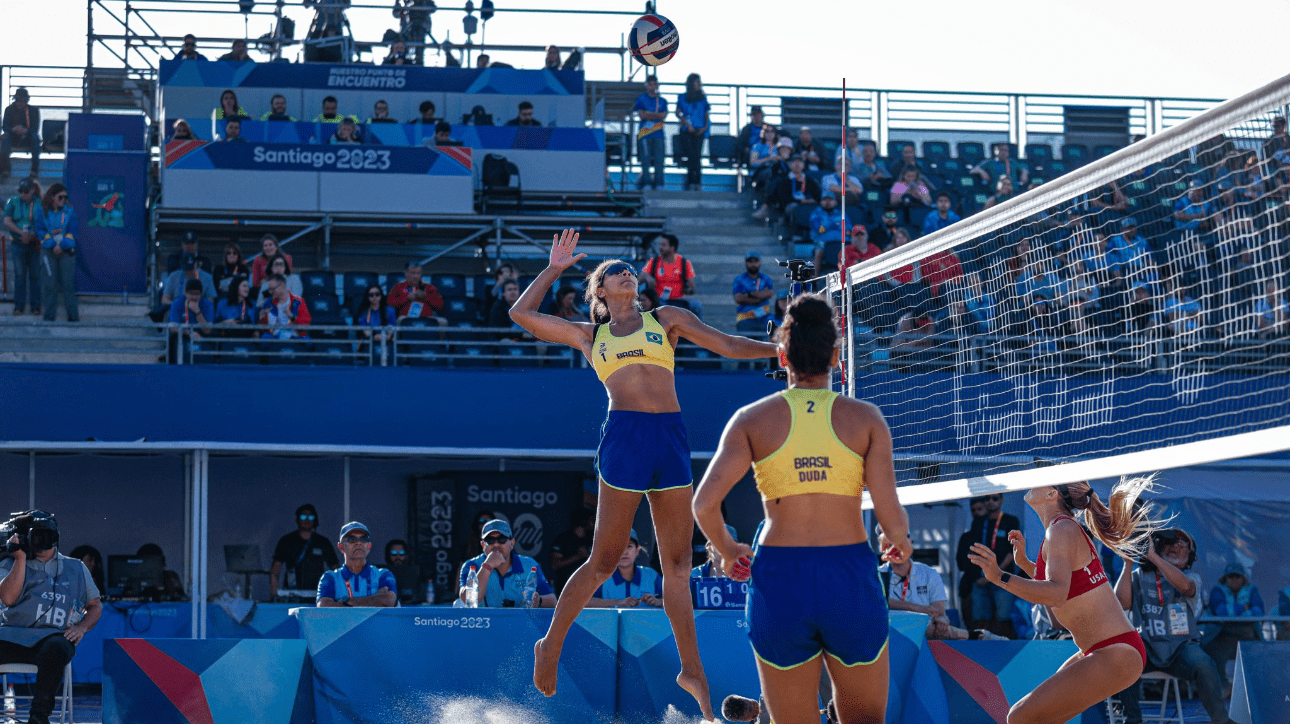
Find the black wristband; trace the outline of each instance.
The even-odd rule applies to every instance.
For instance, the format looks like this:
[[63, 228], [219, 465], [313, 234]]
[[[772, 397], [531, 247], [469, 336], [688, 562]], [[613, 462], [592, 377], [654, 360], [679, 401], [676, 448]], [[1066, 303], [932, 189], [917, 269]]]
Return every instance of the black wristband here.
[[1012, 577], [1012, 573], [1004, 572], [1001, 575], [1000, 580], [998, 585], [1006, 589], [1006, 586]]

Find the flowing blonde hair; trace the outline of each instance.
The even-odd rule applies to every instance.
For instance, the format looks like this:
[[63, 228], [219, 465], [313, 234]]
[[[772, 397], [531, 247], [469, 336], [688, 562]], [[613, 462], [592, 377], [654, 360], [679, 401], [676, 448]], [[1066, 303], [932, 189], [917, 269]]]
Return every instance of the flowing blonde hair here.
[[1151, 517], [1156, 507], [1140, 497], [1155, 490], [1155, 475], [1122, 479], [1112, 489], [1107, 503], [1103, 503], [1088, 483], [1080, 482], [1055, 486], [1067, 511], [1082, 513], [1083, 521], [1094, 537], [1119, 554], [1131, 558], [1138, 558], [1145, 554], [1152, 533], [1162, 529], [1167, 522]]

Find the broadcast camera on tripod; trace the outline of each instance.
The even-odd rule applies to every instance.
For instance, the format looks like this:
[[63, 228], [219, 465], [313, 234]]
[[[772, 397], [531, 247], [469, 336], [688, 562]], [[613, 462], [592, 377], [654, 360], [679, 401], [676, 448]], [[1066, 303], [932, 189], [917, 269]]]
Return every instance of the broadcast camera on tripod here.
[[387, 31], [385, 41], [401, 40], [411, 46], [411, 63], [419, 66], [424, 65], [425, 40], [428, 36], [431, 43], [438, 44], [431, 32], [432, 21], [430, 16], [438, 9], [434, 0], [395, 0], [392, 15], [400, 20], [398, 33]]
[[[815, 267], [813, 262], [801, 259], [791, 259], [785, 261], [777, 260], [778, 265], [789, 270], [784, 276], [791, 281], [789, 296], [790, 301], [803, 293], [805, 283], [814, 278], [815, 272]], [[766, 377], [780, 381], [788, 381], [787, 369], [780, 368], [766, 374]], [[767, 321], [767, 335], [773, 339], [776, 326], [773, 318]]]
[[310, 26], [304, 45], [306, 62], [351, 63], [355, 55], [355, 41], [345, 12], [349, 7], [352, 0], [303, 0], [303, 6], [315, 8], [315, 16]]

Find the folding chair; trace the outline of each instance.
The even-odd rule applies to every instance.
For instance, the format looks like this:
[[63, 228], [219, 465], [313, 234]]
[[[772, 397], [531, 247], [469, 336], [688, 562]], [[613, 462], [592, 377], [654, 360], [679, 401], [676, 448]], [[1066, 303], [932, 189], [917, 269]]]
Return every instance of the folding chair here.
[[[73, 720], [72, 667], [70, 663], [65, 667], [61, 694], [55, 696], [57, 720], [63, 724], [70, 724]], [[32, 685], [34, 685], [34, 678], [38, 670], [36, 666], [32, 664], [9, 663], [11, 664], [0, 664], [0, 691], [8, 690], [8, 674], [23, 674], [30, 675]], [[28, 703], [33, 697], [29, 695], [14, 695], [15, 702], [27, 699]]]

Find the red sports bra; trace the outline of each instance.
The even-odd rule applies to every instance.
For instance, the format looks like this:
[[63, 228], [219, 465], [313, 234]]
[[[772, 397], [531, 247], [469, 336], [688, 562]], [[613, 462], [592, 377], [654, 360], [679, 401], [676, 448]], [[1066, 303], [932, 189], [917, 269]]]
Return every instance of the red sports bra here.
[[[1067, 599], [1072, 599], [1102, 585], [1110, 585], [1107, 576], [1091, 540], [1081, 526], [1080, 529], [1084, 536], [1093, 556], [1092, 561], [1086, 566], [1081, 569], [1073, 569]], [[1035, 565], [1035, 580], [1046, 580], [1046, 565], [1043, 553], [1042, 543]], [[1069, 516], [1062, 515], [1054, 519], [1054, 523], [1063, 518], [1075, 520]]]

